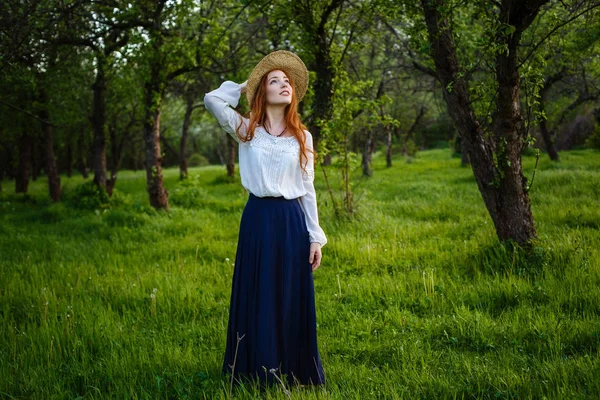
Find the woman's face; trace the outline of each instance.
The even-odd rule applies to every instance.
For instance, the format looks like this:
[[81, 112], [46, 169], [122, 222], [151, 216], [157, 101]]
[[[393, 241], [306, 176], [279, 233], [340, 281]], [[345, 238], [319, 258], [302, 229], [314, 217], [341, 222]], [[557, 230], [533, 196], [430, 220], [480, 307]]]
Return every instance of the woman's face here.
[[266, 83], [266, 99], [267, 105], [289, 105], [292, 101], [292, 91], [293, 89], [288, 78], [284, 72], [280, 70], [275, 70], [268, 73]]

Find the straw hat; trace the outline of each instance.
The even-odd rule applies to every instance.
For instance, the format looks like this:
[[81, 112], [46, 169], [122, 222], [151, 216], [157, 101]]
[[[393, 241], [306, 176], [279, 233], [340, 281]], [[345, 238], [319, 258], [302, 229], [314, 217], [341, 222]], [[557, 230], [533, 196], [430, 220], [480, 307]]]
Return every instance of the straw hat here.
[[308, 71], [302, 60], [294, 53], [284, 50], [278, 50], [266, 55], [254, 68], [249, 76], [246, 88], [246, 97], [250, 106], [258, 87], [261, 82], [264, 75], [273, 70], [282, 70], [290, 75], [294, 85], [294, 89], [298, 102], [302, 99], [306, 92], [308, 87]]

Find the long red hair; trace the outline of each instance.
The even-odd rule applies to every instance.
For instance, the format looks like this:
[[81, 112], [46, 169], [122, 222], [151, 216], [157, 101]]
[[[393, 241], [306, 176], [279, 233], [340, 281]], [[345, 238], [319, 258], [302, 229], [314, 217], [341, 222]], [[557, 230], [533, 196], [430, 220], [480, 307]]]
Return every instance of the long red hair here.
[[[302, 170], [306, 173], [306, 166], [308, 162], [308, 152], [311, 152], [316, 157], [314, 150], [308, 149], [306, 145], [306, 135], [304, 131], [306, 127], [300, 120], [297, 109], [298, 104], [295, 87], [291, 77], [285, 70], [279, 69], [285, 73], [289, 80], [291, 87], [295, 89], [292, 92], [292, 102], [284, 109], [284, 119], [287, 130], [291, 132], [298, 142], [300, 147], [299, 159]], [[254, 137], [254, 133], [257, 126], [264, 126], [267, 117], [266, 110], [266, 90], [267, 78], [270, 71], [265, 73], [257, 89], [252, 102], [250, 114], [245, 116], [249, 118], [249, 125], [247, 128], [245, 136], [240, 133], [242, 121], [236, 130], [236, 134], [241, 141], [246, 142], [251, 141]]]

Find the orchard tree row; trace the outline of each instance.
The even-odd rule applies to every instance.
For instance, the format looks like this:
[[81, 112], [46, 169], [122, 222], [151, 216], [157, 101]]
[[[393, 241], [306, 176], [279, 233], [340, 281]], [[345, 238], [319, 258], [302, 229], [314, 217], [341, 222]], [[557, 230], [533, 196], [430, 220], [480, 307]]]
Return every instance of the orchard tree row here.
[[[225, 80], [244, 81], [259, 58], [278, 48], [293, 51], [304, 60], [310, 72], [311, 85], [299, 111], [313, 136], [321, 164], [327, 166], [336, 157], [347, 189], [340, 204], [333, 202], [336, 212], [353, 212], [349, 179], [356, 166], [363, 176], [372, 176], [371, 157], [377, 149], [385, 153], [388, 168], [396, 151], [411, 156], [420, 149], [451, 144], [464, 163], [470, 165], [500, 239], [526, 244], [537, 236], [528, 195], [530, 183], [522, 171], [521, 156], [526, 149], [539, 148], [557, 162], [561, 150], [583, 145], [600, 148], [600, 0], [499, 0], [493, 1], [423, 0], [419, 2], [396, 0], [201, 1], [197, 0], [25, 0], [5, 2], [0, 12], [0, 183], [13, 179], [16, 192], [27, 193], [29, 181], [45, 174], [51, 199], [59, 202], [61, 194], [60, 173], [72, 174], [75, 169], [111, 195], [121, 168], [145, 170], [149, 203], [158, 210], [169, 208], [168, 193], [163, 184], [163, 167], [179, 165], [181, 179], [187, 178], [188, 166], [221, 162], [233, 176], [237, 150], [234, 143], [207, 114], [202, 103], [203, 95]], [[248, 104], [241, 104], [239, 112], [246, 112]]]

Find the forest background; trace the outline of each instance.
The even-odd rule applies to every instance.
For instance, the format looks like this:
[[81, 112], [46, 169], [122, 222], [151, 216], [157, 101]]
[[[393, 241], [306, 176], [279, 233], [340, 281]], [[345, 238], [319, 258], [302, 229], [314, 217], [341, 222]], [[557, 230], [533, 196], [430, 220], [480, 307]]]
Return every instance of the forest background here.
[[[230, 272], [226, 268], [234, 257], [235, 231], [245, 196], [236, 169], [236, 144], [203, 108], [202, 97], [224, 80], [243, 81], [261, 57], [278, 48], [297, 52], [309, 68], [311, 84], [299, 112], [315, 139], [319, 160], [317, 179], [321, 219], [332, 242], [324, 249], [332, 267], [315, 280], [323, 291], [320, 315], [324, 347], [329, 348], [331, 386], [323, 390], [291, 392], [277, 387], [267, 396], [444, 397], [497, 398], [541, 397], [595, 397], [599, 390], [600, 308], [599, 162], [600, 136], [600, 1], [385, 1], [381, 0], [279, 1], [29, 1], [3, 1], [0, 10], [0, 158], [2, 361], [2, 394], [14, 397], [202, 397], [230, 397], [235, 391], [217, 375]], [[259, 393], [244, 387], [236, 394], [251, 397]], [[362, 348], [347, 348], [347, 344], [368, 339]], [[138, 336], [139, 329], [153, 338], [151, 344]], [[188, 282], [178, 282], [171, 274], [188, 277]], [[356, 367], [352, 373], [343, 369], [347, 362]]]

